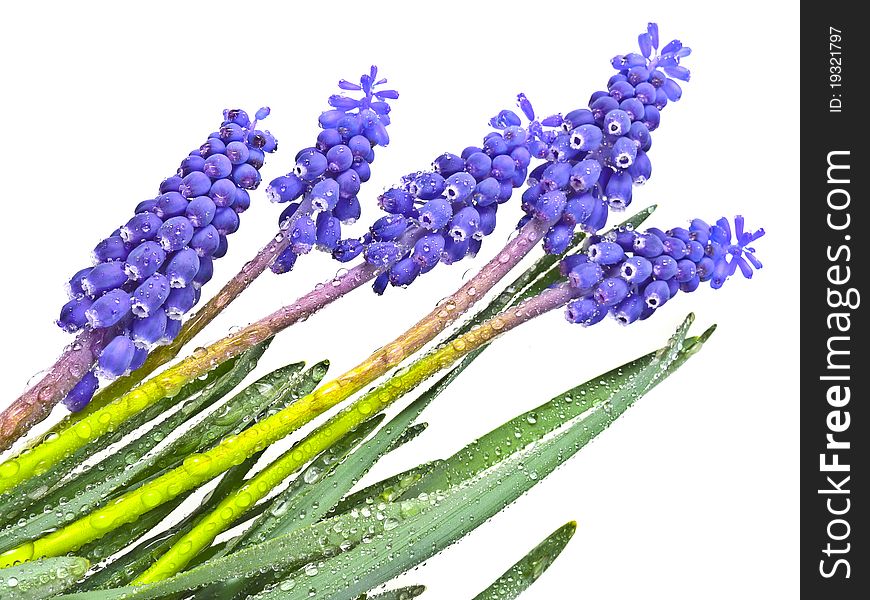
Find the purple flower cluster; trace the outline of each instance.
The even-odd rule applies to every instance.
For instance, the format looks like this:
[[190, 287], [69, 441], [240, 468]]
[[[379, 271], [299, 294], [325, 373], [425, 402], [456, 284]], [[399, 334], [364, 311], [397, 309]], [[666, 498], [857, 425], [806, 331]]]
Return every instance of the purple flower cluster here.
[[338, 84], [342, 90], [363, 92], [363, 98], [356, 99], [343, 95], [332, 95], [328, 102], [334, 108], [321, 114], [319, 120], [322, 129], [315, 145], [297, 152], [295, 167], [291, 172], [272, 181], [267, 188], [267, 193], [273, 202], [290, 203], [280, 216], [281, 227], [286, 230], [291, 245], [270, 266], [275, 273], [283, 273], [291, 270], [298, 256], [309, 252], [316, 246], [330, 253], [336, 249], [341, 235], [341, 225], [354, 223], [362, 212], [357, 195], [363, 182], [368, 181], [371, 175], [370, 165], [375, 158], [374, 147], [388, 145], [389, 137], [386, 128], [390, 122], [390, 107], [386, 100], [399, 98], [395, 90], [377, 90], [377, 86], [387, 83], [386, 79], [377, 80], [377, 67], [372, 66], [370, 72], [361, 76], [359, 85], [342, 79]]
[[561, 272], [581, 296], [569, 304], [566, 311], [566, 319], [587, 326], [599, 322], [609, 313], [623, 325], [647, 318], [679, 292], [693, 292], [705, 281], [716, 290], [739, 269], [746, 278], [752, 278], [753, 270], [762, 268], [750, 244], [764, 235], [763, 228], [751, 233], [744, 230], [744, 218], [738, 215], [734, 220], [734, 233], [728, 220], [721, 218], [712, 226], [698, 219], [693, 220], [688, 229], [677, 227], [666, 232], [653, 228], [641, 233], [628, 229], [617, 230], [602, 237], [594, 236], [586, 252], [566, 257], [560, 265]]
[[82, 269], [68, 283], [69, 300], [61, 309], [58, 325], [66, 331], [75, 332], [83, 328], [111, 328], [113, 336], [99, 356], [95, 371], [87, 374], [66, 397], [65, 403], [72, 410], [79, 410], [85, 406], [99, 385], [97, 376], [112, 379], [141, 366], [153, 345], [170, 342], [180, 330], [182, 317], [199, 301], [201, 287], [212, 278], [214, 259], [224, 256], [228, 248], [227, 236], [237, 231], [240, 223], [239, 215], [250, 206], [249, 191], [258, 187], [266, 153], [274, 152], [278, 144], [270, 132], [257, 129], [257, 121], [269, 115], [269, 108], [261, 108], [252, 121], [244, 110], [225, 110], [222, 126], [181, 162], [176, 174], [161, 182], [158, 197], [138, 203], [132, 218], [93, 249], [93, 266]]
[[[671, 101], [679, 100], [683, 91], [675, 79], [688, 81], [690, 72], [678, 63], [692, 51], [676, 40], [665, 45], [659, 54], [654, 54], [659, 44], [657, 24], [649, 23], [647, 32], [639, 36], [640, 53], [617, 56], [610, 62], [619, 71], [609, 79], [608, 90], [593, 93], [587, 107], [571, 111], [559, 119], [548, 118], [541, 123], [560, 128], [544, 130], [540, 136], [548, 145], [542, 156], [548, 161], [530, 172], [528, 189], [523, 193], [522, 208], [527, 214], [518, 226], [535, 216], [559, 217], [545, 237], [544, 244], [546, 252], [557, 254], [564, 252], [577, 228], [593, 234], [605, 226], [609, 209], [622, 210], [631, 203], [633, 185], [644, 183], [651, 176], [651, 163], [647, 154], [652, 144], [650, 132], [659, 127], [661, 110]], [[521, 96], [521, 106], [529, 114], [524, 100]]]
[[411, 173], [379, 197], [379, 205], [388, 214], [376, 220], [362, 238], [350, 238], [339, 241], [332, 255], [341, 262], [347, 262], [362, 254], [368, 263], [384, 268], [372, 286], [379, 295], [388, 285], [407, 286], [421, 274], [429, 272], [440, 262], [451, 264], [477, 253], [484, 237], [494, 231], [498, 206], [511, 198], [513, 190], [524, 184], [532, 158], [541, 154], [548, 148], [535, 134], [543, 129], [531, 114], [532, 123], [526, 128], [521, 127], [521, 118], [507, 109], [491, 120], [490, 124], [498, 130], [488, 134], [479, 146], [466, 147], [460, 154], [445, 153], [433, 160], [433, 170]]

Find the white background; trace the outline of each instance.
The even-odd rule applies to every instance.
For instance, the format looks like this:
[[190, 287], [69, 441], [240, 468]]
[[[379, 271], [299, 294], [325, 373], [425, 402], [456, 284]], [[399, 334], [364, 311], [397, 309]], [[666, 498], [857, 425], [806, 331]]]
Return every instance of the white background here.
[[[30, 375], [49, 365], [69, 338], [54, 325], [67, 277], [86, 264], [93, 244], [128, 219], [135, 203], [154, 195], [159, 182], [219, 124], [223, 107], [273, 107], [266, 125], [281, 143], [263, 170], [265, 182], [289, 169], [295, 150], [313, 144], [319, 114], [340, 77], [355, 79], [374, 62], [402, 94], [395, 103], [390, 148], [378, 151], [372, 180], [362, 193], [365, 223], [376, 218], [375, 195], [406, 172], [426, 168], [436, 155], [480, 142], [491, 114], [513, 106], [516, 92], [525, 91], [541, 115], [582, 107], [611, 74], [610, 57], [633, 50], [648, 20], [658, 20], [664, 42], [677, 36], [694, 49], [683, 100], [666, 108], [652, 148], [653, 178], [635, 197], [634, 209], [655, 202], [661, 207], [649, 224], [667, 228], [697, 216], [710, 220], [739, 213], [769, 233], [755, 245], [765, 266], [752, 281], [733, 279], [721, 290], [682, 295], [649, 321], [624, 329], [609, 320], [589, 330], [567, 324], [558, 313], [545, 316], [495, 343], [424, 415], [431, 429], [371, 475], [380, 476], [448, 453], [507, 419], [600, 372], [659, 346], [689, 310], [698, 314], [697, 332], [714, 322], [721, 327], [701, 354], [556, 473], [491, 522], [404, 580], [429, 585], [428, 598], [470, 598], [557, 526], [576, 518], [580, 528], [565, 553], [524, 598], [797, 598], [798, 486], [798, 82], [798, 9], [790, 3], [732, 2], [716, 9], [697, 3], [455, 2], [393, 3], [324, 3], [23, 3], [6, 9], [0, 42], [3, 188], [2, 255], [3, 281], [0, 301], [6, 338], [2, 353], [1, 406], [21, 393]], [[365, 288], [278, 337], [257, 373], [293, 360], [330, 358], [336, 375], [408, 327], [498, 250], [521, 212], [516, 201], [501, 210], [499, 227], [476, 259], [438, 270], [406, 290], [391, 289], [380, 299]], [[279, 278], [267, 273], [205, 332], [203, 343], [295, 299], [339, 268], [323, 254], [302, 259], [295, 272]], [[268, 204], [261, 189], [206, 292], [233, 274], [272, 235], [279, 208]]]

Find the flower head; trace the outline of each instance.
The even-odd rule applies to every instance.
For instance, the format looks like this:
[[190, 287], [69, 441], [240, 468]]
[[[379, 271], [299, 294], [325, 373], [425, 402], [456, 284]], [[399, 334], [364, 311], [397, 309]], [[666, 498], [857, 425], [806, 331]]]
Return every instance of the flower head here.
[[296, 156], [296, 164], [292, 171], [271, 181], [266, 192], [273, 202], [290, 203], [280, 217], [281, 226], [293, 242], [272, 264], [272, 270], [278, 274], [291, 270], [300, 254], [304, 254], [317, 247], [333, 253], [341, 234], [341, 223], [350, 224], [360, 217], [361, 207], [357, 195], [363, 183], [370, 177], [375, 147], [388, 145], [389, 139], [386, 128], [390, 122], [388, 100], [399, 98], [397, 91], [377, 89], [388, 81], [377, 77], [377, 67], [372, 66], [370, 71], [360, 77], [358, 84], [343, 79], [339, 81], [339, 88], [348, 92], [362, 92], [362, 97], [340, 94], [330, 96], [328, 102], [332, 109], [321, 114], [319, 122], [322, 129], [314, 146], [301, 150]]
[[[648, 152], [652, 144], [650, 133], [660, 125], [660, 111], [671, 101], [679, 101], [682, 91], [675, 79], [689, 81], [689, 71], [678, 63], [692, 51], [676, 40], [666, 45], [658, 55], [658, 26], [652, 22], [639, 38], [640, 52], [617, 56], [611, 62], [618, 72], [609, 79], [607, 90], [593, 93], [587, 107], [573, 110], [564, 115], [535, 121], [536, 135], [547, 143], [546, 147], [536, 146], [534, 155], [547, 161], [529, 173], [529, 188], [523, 196], [523, 209], [529, 214], [538, 214], [554, 190], [566, 193], [567, 203], [545, 238], [546, 252], [557, 254], [562, 252], [576, 229], [594, 234], [604, 226], [609, 210], [623, 211], [632, 201], [633, 186], [642, 184], [652, 175]], [[519, 101], [524, 112], [533, 120], [534, 114], [527, 99], [521, 95]]]
[[[268, 109], [260, 109], [254, 121], [241, 109], [225, 110], [222, 126], [181, 162], [176, 174], [164, 180], [159, 187], [159, 195], [138, 204], [131, 219], [95, 246], [92, 255], [94, 266], [79, 270], [68, 284], [69, 301], [63, 306], [57, 324], [68, 332], [90, 329], [111, 328], [111, 335], [97, 362], [97, 374], [109, 380], [141, 365], [153, 344], [170, 342], [179, 328], [167, 324], [181, 319], [200, 299], [199, 288], [211, 278], [213, 259], [223, 256], [227, 248], [227, 237], [239, 229], [239, 215], [251, 205], [248, 191], [258, 186], [265, 153], [273, 152], [277, 146], [274, 136], [257, 128], [257, 121], [268, 115]], [[95, 378], [89, 374], [70, 394], [65, 401], [70, 410], [81, 410], [96, 390]]]
[[752, 233], [744, 231], [744, 220], [741, 215], [734, 218], [736, 238], [732, 238], [731, 225], [727, 219], [719, 219], [713, 227], [698, 219], [692, 221], [688, 228], [675, 228], [664, 232], [655, 228], [639, 233], [631, 229], [619, 229], [602, 236], [593, 236], [586, 252], [565, 257], [559, 268], [570, 285], [576, 289], [579, 297], [568, 305], [565, 316], [569, 321], [587, 326], [599, 322], [609, 313], [623, 325], [647, 318], [679, 292], [693, 292], [706, 281], [716, 290], [739, 268], [746, 279], [752, 277], [753, 270], [763, 267], [748, 244], [765, 235], [763, 228]]

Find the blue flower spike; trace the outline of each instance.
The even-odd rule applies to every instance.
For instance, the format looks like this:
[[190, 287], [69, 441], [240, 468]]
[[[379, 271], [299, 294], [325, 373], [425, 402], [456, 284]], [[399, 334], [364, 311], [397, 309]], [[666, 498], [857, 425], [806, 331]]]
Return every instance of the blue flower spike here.
[[346, 244], [339, 244], [342, 224], [350, 225], [360, 217], [361, 208], [357, 195], [362, 185], [371, 175], [370, 166], [375, 157], [374, 148], [390, 144], [387, 129], [391, 108], [388, 101], [399, 98], [396, 90], [380, 89], [388, 80], [377, 77], [377, 67], [372, 66], [369, 72], [361, 76], [358, 84], [341, 79], [338, 86], [345, 94], [332, 95], [327, 101], [331, 108], [320, 115], [319, 122], [322, 129], [314, 146], [300, 151], [296, 156], [296, 163], [292, 171], [271, 181], [265, 192], [273, 202], [290, 203], [279, 219], [281, 227], [293, 242], [271, 265], [272, 272], [283, 273], [292, 270], [298, 256], [309, 252], [316, 247], [335, 253], [338, 260], [352, 260]]
[[[64, 401], [69, 410], [77, 411], [85, 407], [97, 389], [99, 379], [111, 379], [139, 367], [154, 344], [170, 342], [178, 332], [181, 317], [194, 307], [200, 296], [199, 288], [212, 277], [212, 260], [227, 250], [227, 237], [239, 228], [239, 215], [251, 204], [247, 191], [257, 186], [265, 154], [275, 151], [277, 144], [270, 132], [257, 129], [257, 121], [268, 115], [268, 109], [261, 109], [253, 122], [242, 109], [225, 110], [222, 126], [181, 162], [176, 174], [165, 179], [159, 186], [157, 196], [139, 203], [132, 218], [93, 249], [94, 266], [82, 269], [71, 279], [68, 288], [70, 300], [62, 307], [58, 325], [67, 332], [75, 332], [85, 328], [110, 330], [109, 343], [100, 355], [94, 372], [90, 372], [77, 384]], [[179, 324], [167, 325], [168, 320]]]
[[652, 228], [641, 234], [629, 229], [621, 229], [602, 236], [594, 236], [585, 254], [577, 254], [564, 258], [559, 269], [570, 285], [578, 291], [578, 298], [569, 303], [565, 314], [568, 321], [586, 326], [599, 323], [608, 313], [623, 326], [647, 318], [679, 292], [689, 293], [698, 289], [702, 283], [708, 282], [713, 289], [721, 288], [727, 278], [739, 271], [747, 278], [751, 278], [754, 270], [763, 267], [750, 244], [765, 235], [763, 228], [753, 232], [746, 231], [743, 216], [736, 216], [732, 235], [732, 225], [726, 218], [719, 219], [713, 227], [696, 218], [688, 228], [676, 228], [665, 232]]
[[[549, 147], [541, 140], [542, 124], [534, 120], [534, 112], [527, 98], [520, 94], [519, 105], [524, 115], [533, 122], [522, 128], [523, 119], [511, 110], [503, 110], [489, 121], [494, 130], [485, 136], [480, 146], [469, 146], [459, 153], [443, 153], [432, 162], [432, 170], [407, 174], [397, 186], [392, 187], [379, 196], [378, 204], [388, 215], [377, 220], [364, 238], [339, 240], [332, 256], [343, 263], [363, 253], [368, 262], [383, 269], [372, 288], [380, 294], [389, 286], [405, 287], [440, 263], [453, 264], [479, 251], [483, 238], [495, 230], [498, 205], [510, 199], [514, 190], [525, 183], [531, 161]], [[556, 219], [563, 205], [565, 195], [559, 192], [539, 211], [539, 217], [546, 220]], [[561, 118], [548, 117], [550, 123], [561, 122]], [[558, 240], [565, 246], [569, 240]]]
[[[549, 146], [538, 151], [551, 165], [529, 175], [529, 188], [524, 194], [523, 210], [530, 215], [540, 214], [544, 202], [552, 197], [545, 194], [560, 189], [568, 196], [565, 208], [545, 238], [545, 251], [559, 255], [577, 229], [592, 234], [604, 227], [609, 210], [621, 211], [631, 204], [633, 186], [645, 183], [651, 176], [652, 168], [648, 153], [652, 143], [650, 133], [660, 125], [661, 111], [668, 102], [680, 100], [683, 91], [675, 80], [688, 81], [689, 71], [678, 63], [692, 52], [678, 41], [669, 42], [659, 51], [658, 25], [652, 22], [638, 38], [640, 52], [617, 56], [610, 61], [618, 72], [609, 80], [607, 89], [592, 94], [588, 107], [572, 110], [556, 122], [551, 116], [536, 125], [538, 138]], [[521, 95], [520, 104], [525, 114], [535, 116], [528, 100]], [[568, 170], [568, 180], [561, 170], [553, 170], [554, 165]], [[556, 130], [543, 129], [551, 123], [557, 125]]]

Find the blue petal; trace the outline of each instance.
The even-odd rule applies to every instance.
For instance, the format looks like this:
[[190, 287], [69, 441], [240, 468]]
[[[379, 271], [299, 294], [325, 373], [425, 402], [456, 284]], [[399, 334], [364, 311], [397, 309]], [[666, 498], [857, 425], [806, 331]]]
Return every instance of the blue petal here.
[[648, 35], [650, 36], [651, 43], [653, 48], [657, 49], [659, 44], [659, 32], [657, 23], [652, 23], [648, 23], [647, 28]]
[[649, 33], [643, 33], [638, 36], [638, 42], [642, 55], [647, 58], [651, 57], [652, 51], [652, 44], [651, 37]]
[[518, 105], [529, 120], [533, 122], [535, 115], [532, 105], [524, 93], [521, 93], [517, 95]]

